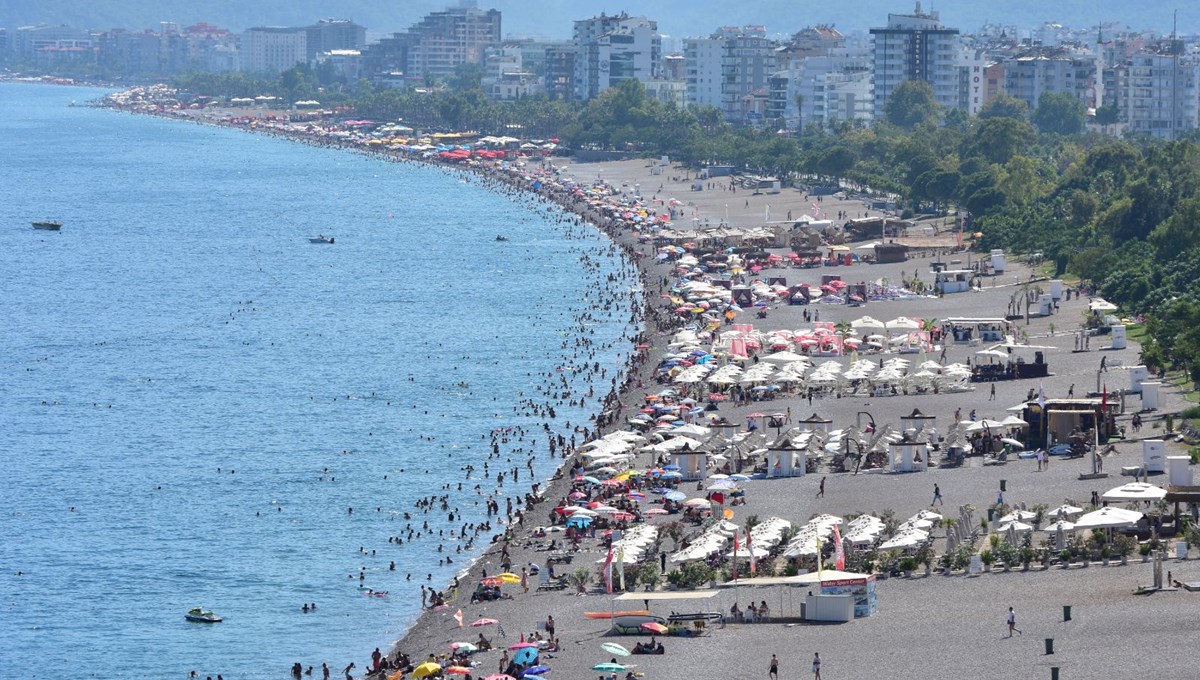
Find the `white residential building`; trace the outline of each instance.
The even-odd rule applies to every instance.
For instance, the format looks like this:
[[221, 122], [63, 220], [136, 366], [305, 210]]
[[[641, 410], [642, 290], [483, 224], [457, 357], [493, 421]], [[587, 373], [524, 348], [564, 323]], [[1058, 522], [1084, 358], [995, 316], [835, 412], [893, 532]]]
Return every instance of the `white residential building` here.
[[1195, 57], [1182, 55], [1182, 42], [1169, 40], [1159, 51], [1134, 54], [1129, 65], [1125, 86], [1125, 109], [1129, 131], [1136, 134], [1146, 134], [1158, 138], [1172, 140], [1197, 128], [1200, 123], [1200, 64]]
[[241, 66], [244, 71], [262, 74], [278, 74], [301, 63], [307, 63], [307, 38], [305, 28], [265, 27], [250, 28], [244, 32], [241, 44]]
[[631, 17], [624, 13], [614, 16], [603, 15], [575, 22], [573, 40], [576, 51], [574, 84], [576, 97], [585, 101], [595, 97], [622, 80], [636, 79], [644, 83], [657, 77], [662, 55], [661, 39], [656, 22], [645, 17]]
[[936, 103], [948, 108], [957, 108], [959, 104], [959, 76], [957, 63], [959, 56], [959, 31], [941, 24], [936, 12], [922, 13], [918, 1], [914, 15], [889, 14], [887, 27], [873, 28], [869, 31], [874, 37], [874, 115], [876, 119], [882, 119], [884, 107], [892, 94], [903, 82], [914, 80], [925, 81], [931, 85]]
[[716, 37], [684, 39], [684, 51], [687, 73], [688, 104], [721, 108], [721, 87], [722, 75], [721, 70], [724, 40]]
[[808, 128], [812, 126], [823, 127], [840, 120], [872, 121], [874, 110], [871, 77], [872, 52], [868, 46], [831, 48], [826, 53], [789, 59], [789, 69], [777, 72], [772, 78], [768, 118], [783, 117], [791, 129]]

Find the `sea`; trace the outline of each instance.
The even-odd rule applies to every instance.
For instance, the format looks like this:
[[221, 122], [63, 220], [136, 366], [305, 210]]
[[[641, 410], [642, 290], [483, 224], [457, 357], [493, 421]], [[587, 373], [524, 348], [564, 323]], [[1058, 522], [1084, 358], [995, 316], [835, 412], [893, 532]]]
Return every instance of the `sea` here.
[[[477, 178], [228, 129], [81, 106], [104, 93], [98, 89], [0, 83], [0, 678], [289, 678], [292, 665], [364, 668], [374, 647], [385, 650], [417, 619], [421, 584], [442, 589], [489, 541], [483, 532], [471, 550], [455, 551], [464, 544], [449, 532], [486, 520], [484, 493], [518, 498], [555, 466], [539, 435], [533, 475], [524, 467], [532, 445], [511, 429], [487, 480], [480, 471], [464, 483], [464, 467], [488, 461], [491, 433], [505, 428], [524, 428], [529, 440], [546, 419], [517, 409], [524, 399], [546, 400], [545, 392], [567, 388], [578, 396], [594, 381], [595, 397], [583, 405], [557, 407], [552, 430], [568, 434], [598, 411], [600, 397], [629, 356], [635, 328], [628, 299], [610, 300], [602, 294], [609, 274], [629, 281], [630, 266], [600, 233], [570, 222], [556, 206], [491, 189]], [[211, 609], [225, 620], [217, 625], [184, 621], [193, 606]], [[429, 513], [415, 506], [422, 497], [448, 495], [455, 521], [436, 503]], [[496, 470], [519, 465], [520, 480], [496, 489]], [[50, 218], [63, 224], [61, 232], [33, 230], [31, 222]], [[604, 379], [582, 370], [584, 360], [606, 366]], [[578, 350], [582, 332], [593, 342], [594, 354]], [[333, 245], [313, 244], [310, 237], [333, 236]]]

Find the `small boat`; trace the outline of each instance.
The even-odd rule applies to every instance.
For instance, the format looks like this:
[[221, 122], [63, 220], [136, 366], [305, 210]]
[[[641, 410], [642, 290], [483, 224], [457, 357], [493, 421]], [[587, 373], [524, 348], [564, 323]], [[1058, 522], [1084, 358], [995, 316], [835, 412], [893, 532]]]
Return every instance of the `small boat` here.
[[336, 240], [332, 237], [328, 237], [323, 235], [318, 236], [309, 238], [310, 243], [317, 244], [333, 244]]
[[62, 224], [61, 222], [53, 221], [33, 221], [32, 225], [34, 229], [42, 230], [57, 231], [61, 230]]
[[500, 242], [505, 242], [509, 241], [509, 238], [505, 236], [501, 235], [497, 235], [495, 238], [495, 241]]
[[221, 622], [223, 619], [212, 612], [201, 608], [194, 608], [185, 613], [185, 619], [192, 622], [211, 623]]

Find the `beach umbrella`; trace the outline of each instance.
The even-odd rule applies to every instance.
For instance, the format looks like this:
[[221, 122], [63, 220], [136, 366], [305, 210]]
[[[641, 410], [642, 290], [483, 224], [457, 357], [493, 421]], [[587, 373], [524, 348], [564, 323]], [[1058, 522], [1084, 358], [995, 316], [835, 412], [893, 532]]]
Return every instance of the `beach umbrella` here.
[[670, 491], [663, 496], [666, 500], [678, 502], [682, 501], [686, 499], [686, 495], [682, 492], [678, 491]]
[[1142, 513], [1109, 506], [1082, 516], [1076, 523], [1076, 528], [1081, 529], [1110, 528], [1128, 527], [1134, 525], [1143, 517]]
[[512, 657], [513, 661], [520, 665], [524, 665], [532, 663], [536, 660], [539, 654], [539, 651], [535, 645], [531, 647], [524, 647], [515, 651]]
[[529, 668], [524, 671], [525, 676], [532, 674], [540, 675], [545, 673], [551, 671], [550, 667], [542, 665], [538, 665]]
[[1048, 511], [1047, 516], [1052, 517], [1064, 518], [1073, 516], [1083, 512], [1082, 508], [1074, 506], [1068, 504], [1064, 504], [1052, 510]]
[[1024, 444], [1021, 442], [1011, 438], [1002, 438], [1000, 441], [1001, 443], [1010, 445], [1015, 447], [1019, 447], [1023, 448]]
[[600, 672], [610, 672], [608, 673], [622, 672], [627, 669], [624, 665], [608, 662], [606, 662], [597, 664], [592, 667], [592, 670]]
[[470, 675], [472, 671], [469, 667], [459, 666], [451, 666], [444, 669], [444, 673], [452, 675]]
[[619, 656], [627, 657], [631, 655], [631, 652], [620, 644], [612, 642], [601, 643], [600, 647], [605, 651], [613, 654]]
[[505, 572], [496, 576], [501, 582], [508, 584], [515, 584], [520, 583], [521, 577], [515, 573]]
[[455, 652], [470, 654], [478, 651], [478, 647], [474, 644], [469, 642], [454, 642], [449, 645], [449, 649]]
[[1103, 501], [1116, 501], [1120, 502], [1131, 501], [1154, 501], [1163, 499], [1167, 492], [1160, 487], [1145, 483], [1133, 482], [1106, 491], [1102, 496]]
[[709, 505], [710, 501], [704, 498], [694, 498], [685, 502], [685, 505], [689, 507], [703, 507]]
[[483, 680], [517, 680], [512, 676], [506, 674], [496, 673], [485, 677]]
[[433, 662], [425, 662], [414, 668], [411, 675], [415, 678], [424, 678], [442, 671], [442, 666]]
[[588, 516], [573, 516], [566, 521], [566, 526], [576, 528], [584, 528], [593, 523], [594, 519]]
[[499, 623], [498, 620], [489, 618], [481, 618], [469, 624], [472, 627], [480, 627], [489, 625], [493, 625]]
[[644, 515], [649, 516], [653, 516], [664, 515], [669, 514], [667, 510], [660, 508], [653, 508], [644, 512]]
[[511, 651], [527, 648], [531, 647], [536, 648], [538, 644], [531, 642], [518, 642], [508, 648]]

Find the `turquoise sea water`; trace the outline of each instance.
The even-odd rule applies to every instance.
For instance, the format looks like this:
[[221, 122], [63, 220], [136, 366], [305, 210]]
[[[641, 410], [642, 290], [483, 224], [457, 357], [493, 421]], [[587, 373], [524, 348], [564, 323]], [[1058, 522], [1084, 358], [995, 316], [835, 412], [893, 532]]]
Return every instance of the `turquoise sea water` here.
[[[599, 306], [598, 281], [625, 267], [598, 233], [558, 221], [558, 210], [505, 196], [455, 174], [226, 130], [78, 107], [96, 91], [0, 83], [0, 438], [5, 482], [0, 514], [0, 677], [57, 677], [67, 666], [75, 676], [114, 678], [184, 678], [188, 671], [227, 678], [287, 678], [291, 663], [365, 666], [372, 648], [389, 646], [415, 618], [426, 573], [440, 589], [469, 556], [439, 567], [434, 536], [392, 545], [387, 537], [404, 533], [403, 511], [443, 532], [485, 517], [470, 484], [452, 501], [465, 515], [451, 524], [441, 510], [420, 515], [412, 503], [462, 479], [462, 465], [481, 467], [490, 450], [482, 437], [498, 427], [539, 423], [512, 410], [548, 373], [584, 385], [574, 353], [575, 315]], [[628, 352], [629, 308], [615, 308], [590, 325], [608, 373], [598, 397]], [[227, 618], [218, 625], [187, 624], [182, 613], [200, 604]], [[591, 400], [585, 408], [558, 407], [557, 422], [580, 423], [597, 408]], [[31, 220], [62, 219], [62, 233], [34, 231]], [[359, 589], [360, 568], [369, 587], [390, 592], [387, 598], [366, 597]], [[548, 477], [552, 464], [540, 445], [536, 477]], [[337, 237], [332, 247], [307, 242], [319, 232]], [[526, 474], [504, 493], [527, 491]], [[316, 613], [299, 612], [305, 601], [319, 604]], [[597, 265], [582, 273], [583, 255]]]

